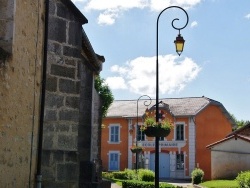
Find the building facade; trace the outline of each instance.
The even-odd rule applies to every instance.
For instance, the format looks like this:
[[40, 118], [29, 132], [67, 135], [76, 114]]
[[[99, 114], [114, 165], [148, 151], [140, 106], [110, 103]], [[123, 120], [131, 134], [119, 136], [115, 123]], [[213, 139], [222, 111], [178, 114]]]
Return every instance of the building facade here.
[[[222, 104], [214, 100], [204, 97], [195, 97], [191, 98], [183, 98], [161, 99], [159, 106], [160, 120], [167, 118], [173, 123], [173, 128], [168, 136], [160, 139], [159, 144], [159, 158], [160, 162], [159, 169], [159, 174], [160, 178], [190, 178], [192, 170], [197, 167], [201, 168], [205, 173], [205, 179], [210, 179], [211, 169], [210, 163], [211, 159], [210, 155], [206, 147], [213, 140], [224, 137], [231, 132], [234, 125], [234, 122], [231, 117]], [[143, 117], [146, 109], [145, 100], [126, 100], [124, 101], [115, 101], [109, 109], [107, 117], [103, 120], [102, 139], [102, 152], [103, 170], [107, 171], [124, 170], [126, 167], [131, 169], [135, 167], [136, 159], [136, 155], [130, 151], [130, 147], [134, 145], [140, 145], [145, 148], [136, 161], [140, 167], [154, 170], [155, 150], [155, 138], [146, 136], [139, 128], [143, 123]], [[148, 106], [149, 111], [154, 112], [153, 100], [152, 104]]]
[[96, 54], [83, 28], [88, 21], [70, 0], [42, 0], [36, 1], [30, 0], [24, 1], [0, 0], [0, 102], [0, 181], [1, 187], [49, 187], [101, 187], [100, 137], [101, 133], [101, 104], [100, 97], [94, 86], [95, 76], [101, 72], [104, 57]]
[[44, 24], [42, 20], [45, 13], [44, 1], [28, 1], [24, 2], [12, 0], [1, 0], [0, 3], [0, 100], [1, 102], [0, 109], [0, 181], [1, 187], [29, 187], [33, 186], [35, 181], [37, 153], [37, 141], [39, 118], [39, 108], [41, 84], [42, 65], [43, 59]]
[[211, 152], [211, 178], [214, 179], [235, 179], [240, 172], [250, 170], [250, 124], [247, 124], [228, 135], [224, 138], [207, 146], [207, 147]]

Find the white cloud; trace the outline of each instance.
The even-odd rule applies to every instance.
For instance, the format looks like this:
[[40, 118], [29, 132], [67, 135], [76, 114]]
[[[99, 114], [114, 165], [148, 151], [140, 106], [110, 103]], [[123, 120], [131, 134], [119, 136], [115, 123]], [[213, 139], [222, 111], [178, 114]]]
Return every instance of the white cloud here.
[[250, 13], [246, 15], [245, 18], [250, 19]]
[[118, 13], [114, 11], [110, 10], [106, 10], [108, 11], [104, 11], [104, 13], [101, 13], [98, 18], [98, 24], [103, 25], [112, 25], [114, 24], [117, 17], [118, 17]]
[[[122, 81], [123, 89], [127, 88], [131, 92], [138, 94], [147, 94], [151, 96], [155, 96], [156, 76], [156, 61], [155, 57], [139, 57], [131, 61], [127, 62], [125, 66], [121, 66], [117, 65], [111, 67], [111, 70], [119, 75], [115, 80], [114, 78], [112, 84], [117, 85]], [[182, 61], [178, 56], [170, 55], [164, 56], [159, 56], [159, 90], [160, 94], [172, 93], [180, 91], [190, 82], [197, 77], [201, 69], [193, 60], [189, 58], [184, 58]], [[105, 79], [109, 82], [109, 86], [114, 89], [116, 88], [119, 89], [119, 87], [110, 85], [112, 77]], [[126, 88], [124, 86], [126, 82]]]
[[191, 24], [191, 28], [195, 27], [199, 24], [198, 23], [197, 21], [193, 21]]
[[[174, 0], [170, 1], [166, 0], [89, 0], [86, 4], [84, 8], [84, 11], [88, 11], [95, 10], [100, 12], [98, 19], [98, 23], [102, 25], [110, 25], [114, 24], [116, 20], [124, 11], [128, 11], [130, 9], [135, 9], [133, 8], [142, 9], [147, 8], [153, 11], [157, 11], [157, 12], [161, 11], [164, 7], [166, 7], [174, 5], [180, 6], [186, 9], [190, 8], [198, 4], [202, 0]], [[87, 0], [73, 0], [73, 2], [77, 2], [79, 1], [83, 2]]]
[[110, 88], [111, 89], [127, 89], [127, 87], [125, 83], [125, 80], [121, 77], [107, 77], [109, 78], [105, 79], [105, 81], [108, 85]]
[[79, 2], [86, 2], [88, 0], [70, 0], [74, 3]]
[[118, 9], [122, 9], [124, 10], [134, 8], [143, 8], [147, 6], [147, 4], [148, 0], [113, 0], [90, 0], [86, 7], [84, 8], [87, 10], [101, 10]]
[[174, 6], [174, 5], [182, 7], [185, 9], [188, 9], [198, 4], [202, 0], [174, 0], [170, 1], [164, 0], [150, 0], [150, 9], [154, 11], [160, 11], [165, 7]]

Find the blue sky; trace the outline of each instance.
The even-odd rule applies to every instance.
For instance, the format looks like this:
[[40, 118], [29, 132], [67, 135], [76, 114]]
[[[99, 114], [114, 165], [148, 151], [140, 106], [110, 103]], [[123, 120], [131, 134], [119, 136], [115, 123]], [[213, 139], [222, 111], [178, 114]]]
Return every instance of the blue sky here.
[[176, 9], [168, 9], [161, 15], [159, 23], [159, 80], [160, 98], [199, 97], [204, 96], [221, 102], [230, 113], [240, 120], [250, 120], [250, 98], [248, 95], [250, 91], [250, 38], [249, 34], [250, 28], [250, 0], [194, 0], [72, 0], [88, 20], [89, 23], [84, 25], [83, 27], [96, 53], [105, 57], [105, 62], [100, 76], [105, 79], [112, 91], [116, 100], [125, 99], [137, 99], [142, 95], [149, 95], [155, 99], [156, 33], [156, 23], [157, 17], [161, 10], [169, 6], [175, 5], [183, 7], [187, 12], [189, 16], [189, 22], [187, 27], [180, 31], [185, 40], [185, 45], [184, 50], [180, 57], [176, 54], [175, 50], [174, 41], [179, 31], [172, 28], [171, 22], [175, 18], [181, 19], [175, 22], [177, 27], [181, 27], [185, 24], [186, 20], [185, 14], [180, 10]]

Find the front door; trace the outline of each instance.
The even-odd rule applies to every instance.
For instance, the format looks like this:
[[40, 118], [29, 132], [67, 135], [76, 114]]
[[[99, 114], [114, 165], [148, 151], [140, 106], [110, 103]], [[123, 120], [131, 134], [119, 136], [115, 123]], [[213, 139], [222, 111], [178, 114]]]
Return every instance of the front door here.
[[[159, 177], [162, 178], [169, 178], [170, 176], [170, 155], [166, 153], [159, 153]], [[155, 171], [155, 153], [151, 153], [150, 156], [150, 169], [154, 171]]]

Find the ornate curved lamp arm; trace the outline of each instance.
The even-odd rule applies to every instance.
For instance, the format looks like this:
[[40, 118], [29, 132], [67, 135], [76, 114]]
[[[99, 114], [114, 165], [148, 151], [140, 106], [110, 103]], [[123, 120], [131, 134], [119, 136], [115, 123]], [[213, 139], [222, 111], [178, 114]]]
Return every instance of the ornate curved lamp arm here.
[[[163, 12], [167, 10], [172, 8], [176, 8], [182, 10], [185, 14], [187, 19], [185, 25], [182, 27], [177, 27], [174, 25], [175, 21], [177, 21], [180, 19], [178, 18], [173, 19], [171, 24], [173, 28], [179, 31], [179, 35], [177, 36], [180, 36], [180, 30], [184, 29], [187, 25], [189, 21], [189, 17], [187, 13], [182, 7], [176, 6], [170, 6], [162, 10], [159, 14], [157, 18], [157, 22], [156, 35], [156, 113], [157, 111], [156, 116], [156, 121], [157, 123], [159, 119], [158, 110], [158, 103], [159, 99], [158, 95], [159, 91], [158, 85], [159, 81], [158, 74], [158, 66], [159, 68], [158, 61], [158, 29], [160, 16], [161, 16]], [[180, 55], [179, 52], [178, 54]]]
[[[136, 132], [136, 136], [135, 134], [136, 138], [136, 147], [138, 145], [137, 140], [137, 136], [138, 122], [138, 118], [139, 120], [138, 115], [138, 103], [141, 98], [146, 97], [148, 98], [144, 101], [143, 105], [147, 107], [151, 104], [152, 100], [148, 95], [143, 95], [141, 96], [137, 99], [137, 117]], [[137, 174], [138, 164], [138, 155], [136, 152], [136, 172]]]
[[[144, 95], [140, 96], [137, 100], [137, 122], [136, 129], [138, 125], [139, 116], [138, 118], [138, 104], [139, 100], [143, 98], [144, 96], [144, 98], [147, 97], [147, 98], [144, 102], [144, 106], [148, 107], [151, 103], [152, 101], [152, 100], [148, 95]], [[137, 144], [137, 129], [136, 131], [136, 146]]]
[[177, 18], [173, 19], [172, 23], [172, 27], [175, 29], [180, 31], [180, 30], [184, 29], [187, 25], [189, 21], [189, 17], [186, 11], [182, 7], [176, 6], [170, 6], [166, 8], [161, 11], [158, 16], [157, 21], [157, 29], [158, 27], [159, 19], [162, 13], [168, 9], [173, 8], [181, 9], [185, 14], [187, 18], [185, 25], [182, 27], [175, 27], [174, 25], [174, 21], [179, 20], [179, 18]]

